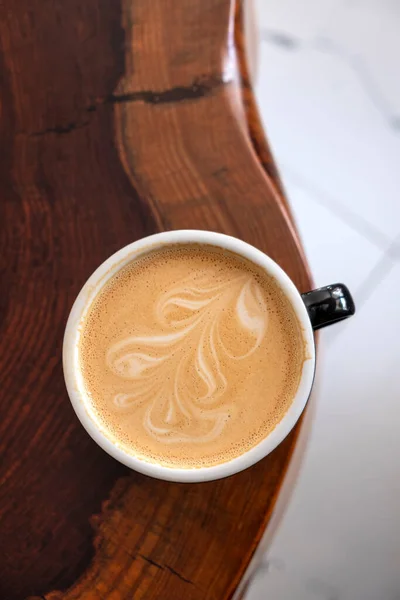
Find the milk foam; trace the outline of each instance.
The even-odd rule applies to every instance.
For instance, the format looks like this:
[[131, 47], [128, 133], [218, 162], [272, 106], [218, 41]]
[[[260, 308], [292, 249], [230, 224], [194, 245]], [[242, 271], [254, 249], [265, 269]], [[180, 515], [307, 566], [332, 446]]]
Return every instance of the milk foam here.
[[80, 347], [81, 365], [89, 396], [100, 419], [113, 437], [130, 451], [146, 459], [176, 466], [199, 466], [217, 464], [241, 453], [267, 435], [287, 410], [298, 386], [304, 355], [301, 333], [293, 309], [275, 281], [257, 267], [235, 255], [211, 247], [192, 244], [154, 252], [128, 266], [112, 279], [95, 300], [84, 325]]
[[[147, 404], [142, 424], [149, 434], [159, 441], [170, 444], [178, 442], [203, 443], [211, 441], [221, 434], [232, 410], [232, 398], [229, 393], [229, 383], [220, 360], [239, 361], [248, 357], [256, 351], [266, 333], [268, 318], [268, 312], [258, 283], [249, 275], [234, 276], [228, 271], [225, 278], [216, 285], [210, 286], [209, 274], [205, 271], [191, 274], [156, 300], [154, 311], [154, 334], [129, 337], [116, 342], [107, 350], [106, 361], [108, 368], [121, 378], [134, 382], [131, 393], [116, 393], [112, 400], [118, 409], [124, 410], [138, 402]], [[248, 333], [250, 340], [250, 349], [244, 354], [233, 354], [227, 350], [220, 333], [220, 321], [226, 307], [233, 309], [232, 326]], [[204, 394], [194, 395], [190, 388], [187, 371], [194, 371], [204, 384]], [[156, 426], [153, 415], [158, 413], [162, 395], [165, 402], [162, 427]], [[190, 431], [190, 423], [204, 420], [208, 424], [206, 432]], [[171, 316], [176, 308], [185, 308], [184, 318], [176, 319]]]

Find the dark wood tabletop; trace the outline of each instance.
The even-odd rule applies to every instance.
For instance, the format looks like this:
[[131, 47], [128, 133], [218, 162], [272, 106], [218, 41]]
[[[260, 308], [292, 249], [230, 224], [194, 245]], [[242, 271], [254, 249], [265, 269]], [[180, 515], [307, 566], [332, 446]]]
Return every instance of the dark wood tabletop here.
[[196, 228], [220, 231], [244, 239], [267, 253], [284, 268], [302, 293], [311, 287], [306, 263], [259, 120], [244, 60], [241, 7], [230, 0], [3, 0], [0, 4], [0, 249], [1, 271], [0, 316], [0, 599], [7, 600], [30, 598], [53, 600], [101, 600], [140, 599], [195, 600], [231, 598], [268, 522], [295, 443], [298, 428], [269, 456], [248, 470], [225, 480], [201, 484], [176, 484], [154, 480], [128, 470], [103, 452], [88, 436], [73, 413], [63, 381], [61, 351], [65, 322], [75, 297], [90, 273], [113, 252], [138, 238], [165, 229]]

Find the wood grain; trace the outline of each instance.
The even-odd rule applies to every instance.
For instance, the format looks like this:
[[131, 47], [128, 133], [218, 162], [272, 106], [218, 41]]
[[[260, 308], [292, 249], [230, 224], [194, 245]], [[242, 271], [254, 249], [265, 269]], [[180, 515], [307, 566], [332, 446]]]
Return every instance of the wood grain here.
[[240, 11], [231, 0], [84, 0], [4, 0], [0, 5], [0, 250], [1, 272], [0, 317], [1, 350], [0, 361], [0, 599], [11, 600], [26, 598], [66, 599], [222, 599], [231, 597], [268, 522], [296, 437], [296, 431], [271, 455], [246, 472], [222, 481], [203, 484], [175, 484], [159, 482], [129, 471], [107, 456], [88, 437], [74, 415], [65, 390], [61, 366], [61, 346], [66, 319], [76, 294], [93, 269], [114, 251], [140, 237], [168, 228], [203, 228], [233, 234], [263, 249], [287, 271], [302, 292], [310, 288], [308, 271], [273, 162], [261, 128], [245, 67]]

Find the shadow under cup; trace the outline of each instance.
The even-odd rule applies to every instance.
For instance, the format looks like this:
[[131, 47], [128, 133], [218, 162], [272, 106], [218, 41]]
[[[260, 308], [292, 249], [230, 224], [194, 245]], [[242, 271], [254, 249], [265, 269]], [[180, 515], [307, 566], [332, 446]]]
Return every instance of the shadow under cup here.
[[[218, 479], [234, 474], [252, 465], [270, 453], [290, 432], [299, 418], [306, 404], [312, 388], [315, 369], [315, 350], [313, 330], [320, 328], [351, 316], [355, 311], [354, 303], [347, 288], [341, 284], [335, 284], [301, 295], [287, 275], [273, 260], [254, 247], [238, 239], [218, 233], [191, 230], [160, 233], [137, 241], [123, 248], [108, 259], [95, 271], [84, 285], [73, 306], [66, 325], [63, 347], [63, 368], [67, 390], [73, 407], [82, 424], [90, 435], [106, 452], [125, 465], [144, 474], [169, 481], [196, 482]], [[242, 257], [258, 266], [275, 279], [290, 302], [301, 327], [305, 348], [305, 357], [298, 389], [288, 410], [273, 430], [255, 446], [234, 459], [213, 466], [192, 468], [174, 468], [148, 461], [129, 453], [120, 445], [109, 437], [104, 427], [98, 420], [88, 399], [79, 363], [79, 341], [83, 323], [93, 301], [105, 284], [124, 267], [144, 255], [167, 246], [178, 244], [201, 244], [219, 247]]]

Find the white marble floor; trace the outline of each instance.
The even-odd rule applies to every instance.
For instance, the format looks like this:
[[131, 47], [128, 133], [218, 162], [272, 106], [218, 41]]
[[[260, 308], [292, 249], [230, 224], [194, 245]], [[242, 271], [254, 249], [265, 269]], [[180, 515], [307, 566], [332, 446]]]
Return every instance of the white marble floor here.
[[322, 358], [319, 367], [319, 385], [310, 416], [313, 420], [297, 482], [284, 517], [268, 546], [263, 568], [258, 571], [247, 600], [400, 600], [400, 372], [400, 213], [400, 0], [256, 0], [256, 12], [261, 39], [256, 90], [260, 109], [293, 209], [317, 286], [342, 281], [349, 286], [354, 295], [358, 311], [353, 319], [321, 332]]

